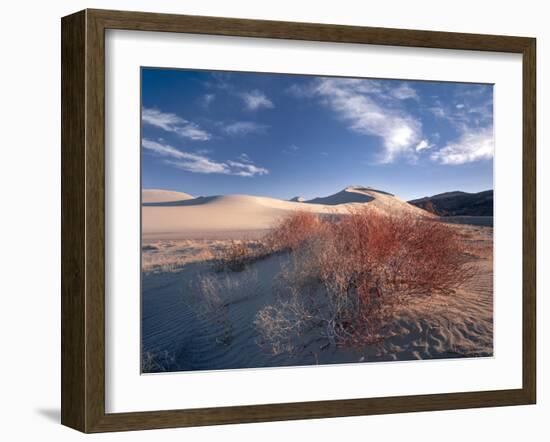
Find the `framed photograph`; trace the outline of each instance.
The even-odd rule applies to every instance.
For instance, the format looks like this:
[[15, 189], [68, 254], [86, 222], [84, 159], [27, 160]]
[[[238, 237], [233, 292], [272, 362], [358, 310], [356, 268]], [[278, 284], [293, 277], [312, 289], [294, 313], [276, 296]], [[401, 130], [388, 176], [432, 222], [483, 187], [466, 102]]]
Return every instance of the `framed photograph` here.
[[535, 38], [97, 10], [87, 10], [62, 18], [62, 423], [83, 433], [530, 404], [536, 401], [535, 290], [536, 275]]

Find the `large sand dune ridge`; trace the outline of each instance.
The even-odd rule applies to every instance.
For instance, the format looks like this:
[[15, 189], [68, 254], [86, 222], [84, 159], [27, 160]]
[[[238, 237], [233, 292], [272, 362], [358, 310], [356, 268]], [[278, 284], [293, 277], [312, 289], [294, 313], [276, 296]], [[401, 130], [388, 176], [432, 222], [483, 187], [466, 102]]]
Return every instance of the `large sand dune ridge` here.
[[343, 215], [356, 208], [367, 206], [389, 213], [406, 212], [421, 216], [432, 216], [427, 212], [413, 206], [389, 193], [361, 186], [350, 186], [336, 194], [303, 202], [247, 195], [225, 195], [194, 198], [188, 197], [177, 199], [177, 192], [167, 193], [165, 201], [157, 190], [142, 206], [142, 233], [144, 238], [168, 239], [192, 237], [233, 232], [256, 232], [268, 229], [284, 216], [296, 211], [306, 211], [324, 215]]
[[194, 197], [186, 193], [160, 189], [142, 189], [142, 203], [146, 204], [151, 203], [162, 203], [192, 199]]

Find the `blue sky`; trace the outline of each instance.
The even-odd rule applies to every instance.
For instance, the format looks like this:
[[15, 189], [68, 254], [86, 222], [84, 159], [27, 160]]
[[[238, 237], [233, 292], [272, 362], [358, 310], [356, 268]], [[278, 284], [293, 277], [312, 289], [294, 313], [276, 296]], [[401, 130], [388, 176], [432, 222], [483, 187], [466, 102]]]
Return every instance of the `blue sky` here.
[[156, 188], [182, 191], [193, 195], [242, 194], [269, 196], [286, 199], [296, 196], [310, 198], [335, 193], [348, 185], [357, 184], [378, 188], [408, 199], [454, 190], [474, 192], [493, 188], [493, 85], [438, 82], [347, 78], [254, 73], [238, 73], [148, 68], [142, 68], [142, 184], [144, 188]]

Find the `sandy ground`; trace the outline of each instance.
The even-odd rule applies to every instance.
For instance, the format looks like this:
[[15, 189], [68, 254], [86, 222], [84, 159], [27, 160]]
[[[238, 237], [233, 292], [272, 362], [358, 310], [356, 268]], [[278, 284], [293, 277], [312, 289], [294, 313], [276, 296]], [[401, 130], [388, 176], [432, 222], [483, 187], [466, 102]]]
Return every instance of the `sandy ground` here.
[[401, 312], [400, 317], [392, 327], [393, 336], [384, 345], [384, 351], [394, 359], [418, 359], [450, 357], [492, 356], [493, 350], [493, 229], [488, 227], [460, 226], [458, 228], [469, 246], [476, 269], [475, 276], [452, 296], [436, 296], [430, 303], [418, 302], [408, 306], [406, 311]]
[[[289, 256], [277, 255], [251, 264], [242, 272], [215, 272], [211, 260], [232, 242], [226, 239], [143, 239], [142, 341], [145, 371], [204, 370], [231, 368], [265, 367], [441, 358], [492, 356], [493, 324], [492, 227], [456, 225], [470, 249], [472, 262], [477, 268], [476, 276], [452, 296], [436, 297], [430, 302], [416, 302], [400, 312], [386, 331], [389, 337], [381, 344], [357, 349], [331, 348], [321, 351], [313, 345], [294, 355], [273, 355], [258, 345], [258, 332], [253, 323], [258, 311], [275, 300], [275, 283], [277, 275], [287, 262]], [[246, 237], [238, 241], [254, 241]]]

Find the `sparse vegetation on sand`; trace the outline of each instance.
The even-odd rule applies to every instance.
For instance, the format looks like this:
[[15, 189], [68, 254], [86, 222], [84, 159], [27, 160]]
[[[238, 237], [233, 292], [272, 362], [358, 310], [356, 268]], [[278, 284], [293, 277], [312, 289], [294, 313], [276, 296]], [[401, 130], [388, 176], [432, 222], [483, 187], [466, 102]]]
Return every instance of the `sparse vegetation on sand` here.
[[171, 353], [167, 351], [160, 351], [156, 352], [148, 351], [142, 352], [141, 369], [142, 373], [151, 373], [166, 372], [170, 371], [177, 370], [177, 365], [175, 360], [175, 356]]
[[213, 261], [215, 271], [228, 271], [239, 272], [244, 270], [247, 265], [267, 255], [265, 248], [262, 242], [258, 241], [245, 241], [231, 240], [227, 246], [219, 249]]
[[226, 271], [241, 272], [248, 265], [277, 253], [292, 252], [297, 250], [307, 242], [317, 235], [328, 223], [312, 213], [298, 211], [280, 220], [268, 233], [258, 240], [232, 240], [224, 247], [218, 250], [213, 261], [215, 271]]
[[383, 339], [383, 329], [398, 309], [412, 300], [422, 297], [427, 299], [436, 294], [452, 295], [454, 291], [472, 276], [464, 244], [452, 226], [408, 214], [390, 215], [364, 208], [355, 210], [337, 222], [326, 221], [310, 213], [295, 213], [281, 221], [264, 240], [270, 250], [291, 252], [290, 265], [280, 274], [278, 302], [263, 309], [257, 314], [255, 323], [260, 333], [262, 343], [276, 353], [294, 351], [301, 339], [317, 339], [326, 341], [325, 346], [360, 346], [372, 344]]
[[[486, 356], [492, 355], [492, 232], [491, 228], [448, 224], [432, 216], [424, 217], [411, 213], [387, 212], [376, 207], [349, 206], [346, 213], [315, 213], [298, 210], [278, 217], [269, 230], [223, 235], [214, 238], [156, 239], [144, 241], [142, 258], [145, 296], [149, 313], [144, 322], [147, 333], [142, 355], [144, 372], [335, 363], [347, 362]], [[164, 309], [151, 308], [158, 303], [172, 307]], [[173, 334], [173, 341], [166, 340], [166, 330]]]

